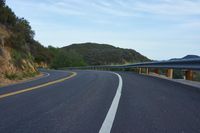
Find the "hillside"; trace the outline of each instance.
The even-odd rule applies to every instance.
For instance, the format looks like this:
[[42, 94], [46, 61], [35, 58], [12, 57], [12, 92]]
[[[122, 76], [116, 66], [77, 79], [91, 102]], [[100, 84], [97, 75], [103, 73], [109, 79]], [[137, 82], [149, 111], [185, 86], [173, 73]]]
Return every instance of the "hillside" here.
[[180, 60], [193, 59], [200, 59], [200, 56], [196, 55], [187, 55], [182, 58], [173, 58], [169, 60]]
[[111, 45], [104, 44], [90, 43], [83, 43], [81, 44], [72, 44], [72, 45], [61, 48], [61, 50], [66, 52], [73, 51], [77, 53], [81, 56], [82, 56], [84, 60], [87, 65], [104, 65], [119, 64], [123, 64], [139, 62], [149, 61], [149, 59], [134, 50], [130, 49], [124, 49], [115, 47]]
[[50, 53], [48, 53], [48, 49], [44, 47], [38, 42], [34, 40], [34, 36], [35, 34], [30, 25], [28, 21], [23, 18], [21, 18], [17, 17], [13, 11], [6, 5], [4, 0], [0, 0], [0, 86], [4, 81], [8, 82], [11, 80], [18, 80], [36, 75], [38, 73], [36, 67], [40, 65], [42, 62], [46, 62], [42, 64], [46, 64], [50, 59]]
[[199, 59], [200, 57], [200, 56], [196, 55], [188, 55], [182, 58], [183, 59]]

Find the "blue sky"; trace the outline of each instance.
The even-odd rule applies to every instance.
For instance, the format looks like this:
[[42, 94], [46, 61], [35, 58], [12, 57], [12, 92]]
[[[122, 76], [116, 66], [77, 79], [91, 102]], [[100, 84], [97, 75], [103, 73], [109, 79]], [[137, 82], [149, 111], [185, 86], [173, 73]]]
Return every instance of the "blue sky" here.
[[111, 44], [118, 47], [134, 49], [146, 56], [152, 59], [161, 60], [177, 57], [182, 57], [188, 54], [193, 54], [200, 55], [200, 0], [41, 0], [7, 0], [7, 3], [18, 16], [26, 18], [30, 23], [33, 29], [36, 33], [35, 39], [39, 41], [46, 46], [51, 45], [56, 47], [60, 47], [72, 44], [72, 43], [91, 42], [104, 43]]

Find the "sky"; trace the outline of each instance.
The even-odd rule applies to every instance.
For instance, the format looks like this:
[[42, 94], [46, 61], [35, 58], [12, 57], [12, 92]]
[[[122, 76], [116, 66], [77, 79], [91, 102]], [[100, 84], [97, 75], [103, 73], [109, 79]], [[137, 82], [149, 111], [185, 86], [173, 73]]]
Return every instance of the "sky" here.
[[189, 54], [193, 54], [200, 55], [200, 0], [6, 0], [7, 4], [19, 17], [23, 17], [29, 21], [36, 34], [35, 39], [42, 43], [45, 46], [51, 45], [57, 47], [63, 47], [75, 43], [92, 42], [110, 44], [117, 47], [134, 49], [144, 55], [151, 59], [158, 60], [163, 60], [182, 57]]

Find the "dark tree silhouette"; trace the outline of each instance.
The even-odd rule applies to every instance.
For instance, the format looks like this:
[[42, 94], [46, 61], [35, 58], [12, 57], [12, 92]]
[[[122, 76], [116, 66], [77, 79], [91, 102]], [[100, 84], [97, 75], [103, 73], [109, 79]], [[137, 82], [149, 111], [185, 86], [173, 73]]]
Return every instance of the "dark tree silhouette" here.
[[1, 8], [3, 6], [5, 6], [5, 0], [0, 0], [0, 4]]

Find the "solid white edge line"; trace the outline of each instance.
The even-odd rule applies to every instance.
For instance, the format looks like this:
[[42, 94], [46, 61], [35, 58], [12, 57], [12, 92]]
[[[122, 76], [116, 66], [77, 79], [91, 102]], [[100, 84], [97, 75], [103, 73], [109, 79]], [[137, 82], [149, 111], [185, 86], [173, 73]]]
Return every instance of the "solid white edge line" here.
[[122, 78], [118, 73], [111, 72], [118, 76], [119, 80], [119, 84], [117, 90], [117, 91], [113, 100], [110, 108], [103, 123], [101, 128], [99, 132], [100, 133], [110, 133], [113, 125], [116, 114], [118, 107], [121, 95], [123, 83]]

